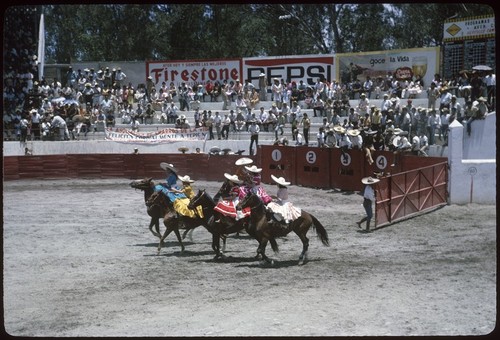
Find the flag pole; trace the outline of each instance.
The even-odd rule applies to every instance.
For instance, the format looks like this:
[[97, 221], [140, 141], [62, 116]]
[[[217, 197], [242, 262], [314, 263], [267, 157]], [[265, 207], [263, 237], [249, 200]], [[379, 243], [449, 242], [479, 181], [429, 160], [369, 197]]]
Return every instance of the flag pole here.
[[40, 82], [43, 78], [44, 76], [45, 54], [45, 35], [44, 18], [44, 14], [41, 14], [40, 19], [39, 29], [38, 50], [38, 78]]

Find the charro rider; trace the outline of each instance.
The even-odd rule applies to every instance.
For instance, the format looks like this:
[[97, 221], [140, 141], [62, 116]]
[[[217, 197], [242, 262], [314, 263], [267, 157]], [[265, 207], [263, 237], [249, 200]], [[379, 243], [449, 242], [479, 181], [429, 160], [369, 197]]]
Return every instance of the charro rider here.
[[[182, 181], [183, 187], [181, 190], [189, 200], [193, 198], [195, 195], [194, 191], [191, 185], [195, 181], [189, 178], [191, 177], [187, 175], [185, 176], [181, 176], [177, 177]], [[201, 205], [196, 207], [196, 214], [201, 218], [203, 218], [203, 208]]]
[[245, 166], [250, 166], [253, 162], [253, 160], [247, 157], [243, 157], [236, 160], [235, 165], [238, 166], [235, 172], [239, 179], [243, 181], [243, 185], [246, 186], [251, 186], [253, 178], [253, 176], [246, 170]]
[[232, 175], [225, 173], [224, 175], [227, 180], [227, 184], [228, 190], [222, 194], [221, 200], [217, 204], [214, 208], [215, 211], [220, 213], [225, 216], [231, 217], [237, 220], [239, 220], [250, 215], [250, 208], [248, 207], [241, 210], [237, 210], [236, 207], [240, 199], [244, 197], [245, 194], [242, 188], [243, 181], [239, 179], [237, 175]]
[[273, 217], [278, 221], [287, 224], [295, 220], [301, 216], [301, 209], [296, 207], [290, 202], [288, 200], [288, 187], [291, 183], [286, 181], [283, 177], [278, 177], [271, 175], [272, 180], [276, 183], [278, 188], [277, 193], [275, 199], [267, 204], [267, 209], [273, 213]]
[[159, 165], [166, 173], [166, 182], [155, 185], [154, 189], [156, 193], [159, 191], [163, 193], [173, 205], [174, 209], [178, 214], [192, 218], [197, 217], [196, 211], [188, 208], [189, 200], [184, 192], [178, 188], [177, 183], [178, 176], [177, 171], [173, 165], [169, 163], [163, 162]]
[[251, 191], [259, 197], [266, 206], [272, 199], [266, 192], [264, 188], [261, 185], [261, 174], [262, 168], [259, 168], [254, 165], [250, 166], [252, 167], [246, 166], [245, 165], [245, 169], [250, 173], [252, 180], [251, 185], [247, 186], [247, 190]]

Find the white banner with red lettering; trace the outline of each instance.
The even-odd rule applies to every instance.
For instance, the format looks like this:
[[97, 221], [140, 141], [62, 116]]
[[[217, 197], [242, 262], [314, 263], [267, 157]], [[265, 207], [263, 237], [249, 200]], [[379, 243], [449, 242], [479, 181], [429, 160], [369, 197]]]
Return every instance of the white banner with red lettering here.
[[213, 83], [218, 80], [221, 84], [225, 80], [229, 82], [238, 80], [242, 81], [241, 76], [241, 59], [216, 59], [212, 60], [195, 60], [173, 61], [146, 61], [146, 70], [147, 76], [151, 76], [154, 83], [157, 84], [164, 82], [168, 85], [173, 82], [177, 88], [182, 82], [191, 86], [201, 84], [205, 84], [209, 80]]
[[117, 141], [115, 142], [153, 144], [168, 143], [180, 141], [197, 140], [205, 140], [208, 134], [208, 128], [179, 129], [171, 128], [167, 128], [158, 131], [148, 132], [138, 132], [127, 129], [118, 129], [114, 130], [110, 129], [106, 129], [106, 140]]

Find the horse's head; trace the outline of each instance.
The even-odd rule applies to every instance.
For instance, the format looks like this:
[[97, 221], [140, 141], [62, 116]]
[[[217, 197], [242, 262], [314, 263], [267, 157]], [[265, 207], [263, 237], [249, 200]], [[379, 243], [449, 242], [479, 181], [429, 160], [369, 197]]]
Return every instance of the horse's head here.
[[258, 196], [254, 193], [252, 191], [248, 191], [244, 198], [239, 201], [236, 208], [237, 210], [243, 209], [247, 207], [249, 207], [252, 209], [262, 204], [262, 202]]
[[213, 198], [214, 201], [218, 201], [220, 197], [227, 195], [230, 189], [230, 183], [227, 179], [226, 181], [224, 181], [221, 187], [218, 192], [217, 192]]
[[150, 177], [151, 178], [146, 178], [138, 180], [132, 181], [130, 184], [131, 187], [135, 189], [143, 190], [151, 189], [154, 185], [153, 181], [152, 183], [152, 178]]
[[197, 194], [192, 198], [191, 197], [190, 201], [188, 205], [188, 208], [192, 210], [193, 209], [200, 204], [200, 201], [202, 197], [205, 193], [205, 190], [199, 189]]

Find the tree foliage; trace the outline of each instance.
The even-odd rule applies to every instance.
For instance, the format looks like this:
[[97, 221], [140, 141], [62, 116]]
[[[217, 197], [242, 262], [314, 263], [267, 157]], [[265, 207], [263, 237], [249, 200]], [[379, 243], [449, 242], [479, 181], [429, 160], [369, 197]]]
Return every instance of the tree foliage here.
[[57, 63], [76, 61], [155, 60], [167, 59], [172, 60], [234, 58], [258, 56], [343, 53], [373, 51], [402, 48], [414, 48], [441, 45], [444, 20], [454, 16], [460, 18], [495, 14], [490, 6], [479, 4], [413, 3], [383, 4], [378, 3], [354, 4], [341, 3], [309, 4], [201, 4], [131, 4], [51, 5], [43, 6], [46, 19], [47, 41], [47, 58]]

